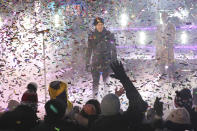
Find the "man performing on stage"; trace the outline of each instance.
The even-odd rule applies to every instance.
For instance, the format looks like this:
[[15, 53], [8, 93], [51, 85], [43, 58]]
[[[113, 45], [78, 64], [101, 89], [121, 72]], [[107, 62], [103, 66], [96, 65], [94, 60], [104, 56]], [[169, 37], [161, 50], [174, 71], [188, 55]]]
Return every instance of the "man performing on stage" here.
[[[93, 80], [93, 98], [97, 98], [96, 97], [98, 93], [99, 79], [100, 81], [100, 75], [102, 75], [104, 84], [106, 84], [107, 79], [110, 73], [111, 73], [110, 64], [112, 62], [116, 60], [117, 60], [117, 55], [115, 43], [115, 39], [113, 34], [109, 31], [105, 29], [104, 24], [104, 20], [101, 18], [97, 17], [94, 21], [95, 31], [90, 34], [88, 38], [88, 48], [86, 54], [87, 59], [86, 60], [86, 67], [87, 71], [91, 71], [92, 76]], [[106, 86], [104, 86], [104, 89], [105, 93], [108, 93], [108, 90]]]

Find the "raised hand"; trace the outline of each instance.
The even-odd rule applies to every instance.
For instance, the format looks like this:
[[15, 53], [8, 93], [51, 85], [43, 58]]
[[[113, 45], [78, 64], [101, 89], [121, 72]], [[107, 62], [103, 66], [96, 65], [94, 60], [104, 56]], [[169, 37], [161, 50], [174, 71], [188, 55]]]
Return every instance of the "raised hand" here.
[[118, 90], [116, 87], [115, 92], [115, 93], [119, 98], [123, 93], [124, 95], [125, 91], [123, 87]]
[[126, 76], [127, 78], [127, 76], [124, 69], [122, 62], [119, 62], [118, 60], [113, 62], [112, 61], [111, 66], [110, 64], [112, 71], [113, 69], [114, 74], [110, 75], [110, 76], [119, 80], [121, 80], [125, 78]]
[[156, 98], [156, 99], [154, 103], [154, 109], [157, 115], [162, 117], [163, 115], [163, 102], [159, 101], [162, 99], [157, 97]]

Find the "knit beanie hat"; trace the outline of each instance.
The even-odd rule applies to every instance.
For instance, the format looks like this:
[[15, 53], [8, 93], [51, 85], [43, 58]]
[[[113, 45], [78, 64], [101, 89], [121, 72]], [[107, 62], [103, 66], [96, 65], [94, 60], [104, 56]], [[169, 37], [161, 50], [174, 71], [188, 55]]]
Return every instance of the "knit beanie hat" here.
[[54, 81], [50, 83], [48, 91], [49, 91], [50, 98], [53, 99], [60, 99], [64, 101], [67, 106], [68, 110], [71, 110], [73, 106], [72, 107], [72, 103], [68, 100], [68, 96], [67, 91], [68, 93], [68, 88], [67, 84], [61, 81]]
[[190, 124], [191, 123], [190, 120], [190, 116], [188, 112], [185, 108], [180, 108], [176, 109], [170, 113], [166, 120], [169, 121], [174, 122], [172, 123], [183, 124]]
[[59, 99], [51, 99], [53, 100], [49, 100], [45, 105], [46, 116], [51, 119], [53, 120], [57, 120], [60, 119], [64, 116], [66, 109], [66, 104], [64, 103], [65, 102]]
[[114, 115], [119, 113], [120, 111], [120, 102], [118, 97], [114, 94], [110, 94], [106, 95], [102, 100], [101, 105], [101, 114], [105, 116]]
[[94, 21], [93, 25], [95, 26], [99, 23], [103, 23], [104, 25], [104, 20], [102, 18], [98, 17], [94, 19]]
[[186, 88], [185, 88], [180, 91], [176, 91], [175, 94], [176, 92], [175, 100], [174, 101], [176, 106], [182, 107], [186, 106], [192, 108], [192, 95], [190, 90]]
[[27, 85], [27, 89], [35, 92], [37, 91], [37, 87], [38, 87], [36, 83], [35, 82], [31, 82]]

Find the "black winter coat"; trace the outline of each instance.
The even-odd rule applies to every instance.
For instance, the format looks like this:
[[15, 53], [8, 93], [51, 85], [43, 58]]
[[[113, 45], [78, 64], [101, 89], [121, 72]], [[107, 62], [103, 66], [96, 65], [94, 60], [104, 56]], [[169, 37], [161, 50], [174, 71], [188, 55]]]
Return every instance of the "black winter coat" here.
[[104, 28], [102, 32], [98, 32], [97, 30], [91, 34], [89, 35], [88, 42], [88, 48], [86, 54], [86, 65], [91, 64], [93, 69], [95, 70], [102, 71], [109, 70], [111, 62], [116, 60], [117, 58], [116, 45], [114, 35], [109, 31]]
[[71, 121], [70, 121], [66, 119], [62, 119], [64, 120], [59, 120], [54, 123], [47, 122], [45, 121], [41, 122], [38, 126], [31, 130], [32, 131], [58, 131], [56, 130], [65, 131], [83, 131], [84, 129], [83, 127], [76, 124]]

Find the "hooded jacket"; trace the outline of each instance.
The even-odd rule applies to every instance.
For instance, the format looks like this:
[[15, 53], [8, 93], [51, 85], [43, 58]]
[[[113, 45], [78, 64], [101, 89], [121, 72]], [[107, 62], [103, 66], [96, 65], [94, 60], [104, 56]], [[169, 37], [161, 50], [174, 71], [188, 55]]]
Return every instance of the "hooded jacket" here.
[[73, 106], [71, 102], [68, 100], [68, 96], [67, 91], [68, 93], [68, 87], [66, 83], [59, 81], [54, 81], [52, 82], [51, 82], [48, 90], [49, 92], [49, 96], [50, 94], [51, 99], [60, 99], [64, 100], [67, 105], [68, 110], [71, 110]]

